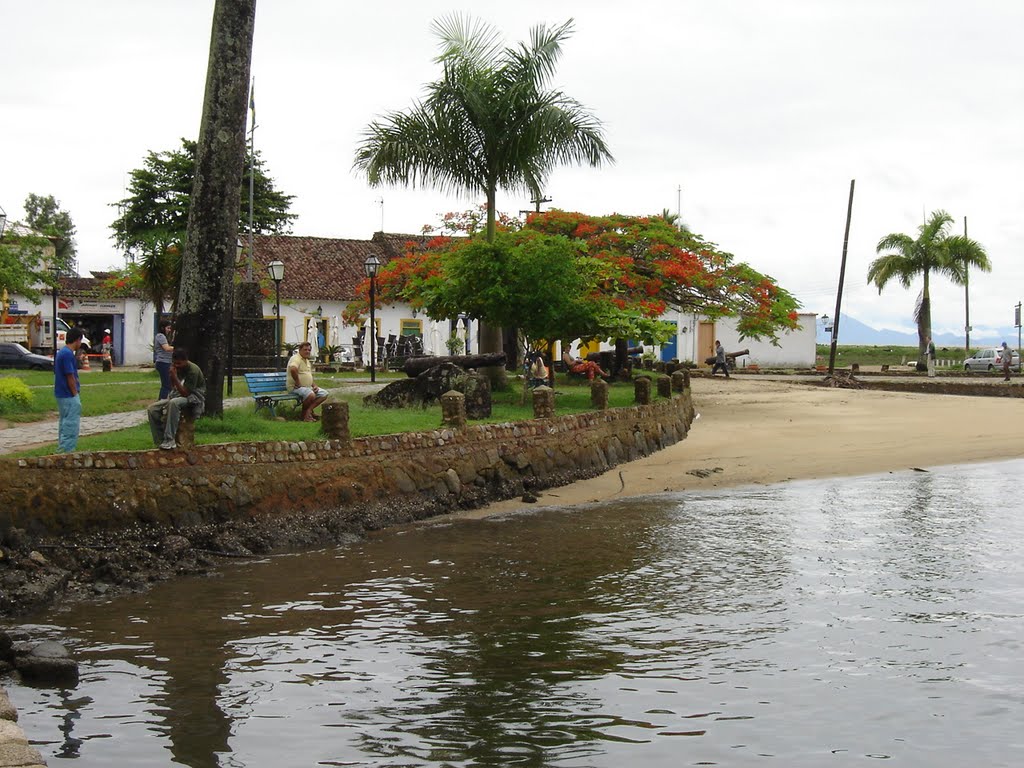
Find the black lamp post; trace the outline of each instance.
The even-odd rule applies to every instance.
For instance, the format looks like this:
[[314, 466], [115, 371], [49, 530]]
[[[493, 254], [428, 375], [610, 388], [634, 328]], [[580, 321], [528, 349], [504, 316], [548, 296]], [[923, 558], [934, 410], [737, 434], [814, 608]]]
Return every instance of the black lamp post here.
[[369, 298], [370, 312], [370, 368], [371, 382], [375, 382], [376, 356], [376, 346], [377, 348], [375, 317], [375, 283], [377, 274], [381, 265], [380, 261], [376, 255], [371, 254], [364, 262], [365, 273], [370, 280]]
[[52, 299], [52, 322], [51, 333], [53, 354], [56, 355], [57, 351], [57, 329], [58, 285], [60, 273], [60, 267], [55, 263], [48, 268], [53, 276]]
[[275, 312], [276, 316], [275, 335], [275, 353], [278, 359], [276, 367], [280, 365], [281, 340], [281, 319], [280, 296], [280, 284], [283, 280], [285, 267], [284, 263], [278, 260], [274, 260], [268, 264], [268, 270], [271, 278], [275, 284]]

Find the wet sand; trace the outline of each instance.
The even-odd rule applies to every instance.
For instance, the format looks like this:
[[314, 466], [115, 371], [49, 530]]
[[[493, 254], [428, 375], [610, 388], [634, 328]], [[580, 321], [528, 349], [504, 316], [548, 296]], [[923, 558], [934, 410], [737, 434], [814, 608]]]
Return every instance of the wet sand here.
[[542, 492], [536, 504], [526, 504], [517, 499], [495, 503], [465, 516], [479, 516], [530, 507], [572, 505], [654, 493], [778, 483], [783, 481], [859, 475], [1024, 457], [1024, 399], [917, 394], [810, 387], [784, 380], [737, 376], [730, 379], [693, 378], [692, 387], [695, 408], [699, 415], [685, 440], [655, 454], [615, 468], [597, 478]]

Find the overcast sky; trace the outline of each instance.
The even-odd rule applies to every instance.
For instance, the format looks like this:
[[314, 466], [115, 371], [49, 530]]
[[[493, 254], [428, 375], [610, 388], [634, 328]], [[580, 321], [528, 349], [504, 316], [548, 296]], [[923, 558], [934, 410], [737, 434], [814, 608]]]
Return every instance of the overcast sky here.
[[[908, 291], [893, 283], [881, 296], [864, 281], [878, 238], [893, 231], [914, 234], [925, 213], [942, 207], [987, 248], [994, 271], [971, 277], [971, 317], [976, 333], [1013, 326], [1013, 307], [1024, 295], [1024, 4], [1018, 0], [712, 0], [473, 3], [397, 0], [356, 4], [339, 0], [258, 0], [253, 61], [257, 108], [256, 143], [280, 189], [296, 196], [294, 234], [365, 239], [382, 226], [390, 232], [417, 232], [444, 212], [477, 205], [482, 199], [447, 197], [429, 189], [372, 189], [350, 168], [360, 132], [377, 114], [407, 107], [438, 74], [432, 19], [466, 11], [496, 26], [510, 44], [526, 39], [530, 26], [576, 20], [554, 83], [602, 119], [616, 164], [603, 169], [565, 168], [553, 172], [547, 191], [554, 207], [591, 213], [651, 214], [678, 206], [688, 226], [794, 291], [807, 311], [833, 314], [850, 180], [857, 179], [842, 310], [876, 327], [910, 329], [918, 284]], [[169, 150], [198, 135], [214, 0], [0, 0], [0, 204], [15, 221], [27, 194], [54, 195], [76, 221], [81, 270], [110, 268], [124, 263], [109, 237], [115, 202], [124, 196], [127, 175], [151, 151]], [[934, 330], [963, 332], [964, 291], [941, 278], [933, 280]], [[499, 195], [499, 209], [513, 214], [531, 206], [525, 196]]]

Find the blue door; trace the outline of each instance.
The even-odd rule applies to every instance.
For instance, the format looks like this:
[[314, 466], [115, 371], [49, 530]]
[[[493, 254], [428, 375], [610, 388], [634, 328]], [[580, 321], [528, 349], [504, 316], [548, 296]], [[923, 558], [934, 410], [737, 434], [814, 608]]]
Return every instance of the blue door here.
[[668, 341], [662, 343], [660, 358], [662, 361], [667, 362], [678, 357], [678, 325], [674, 323], [675, 327], [675, 331]]

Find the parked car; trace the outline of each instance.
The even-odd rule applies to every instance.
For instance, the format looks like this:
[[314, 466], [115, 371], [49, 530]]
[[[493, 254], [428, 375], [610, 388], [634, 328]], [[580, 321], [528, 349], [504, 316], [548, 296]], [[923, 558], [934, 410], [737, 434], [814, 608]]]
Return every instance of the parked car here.
[[40, 370], [54, 370], [54, 359], [31, 352], [19, 343], [9, 342], [0, 344], [0, 368], [18, 368]]
[[[1002, 370], [1002, 347], [982, 348], [964, 361], [964, 367], [966, 371], [993, 371]], [[1018, 351], [1012, 350], [1011, 370], [1020, 372], [1020, 359]]]

